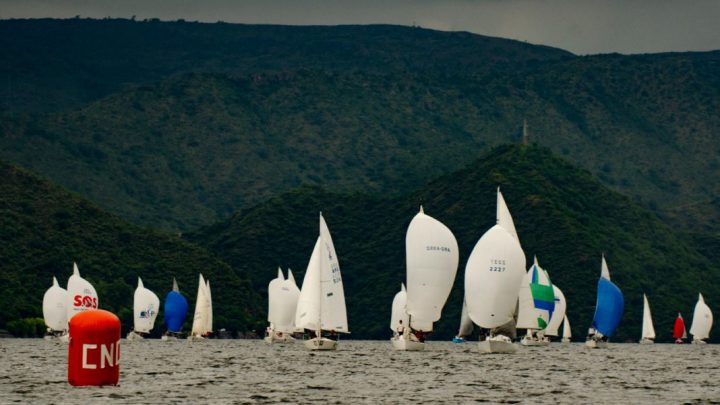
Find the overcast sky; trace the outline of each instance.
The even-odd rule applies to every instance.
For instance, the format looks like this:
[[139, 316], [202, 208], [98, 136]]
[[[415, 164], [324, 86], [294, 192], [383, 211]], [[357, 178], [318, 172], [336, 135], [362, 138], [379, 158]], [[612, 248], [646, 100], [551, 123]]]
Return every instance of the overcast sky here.
[[675, 51], [696, 51], [720, 49], [720, 0], [508, 0], [353, 0], [322, 1], [317, 0], [30, 0], [0, 0], [0, 19], [46, 17], [69, 18], [77, 15], [94, 18], [135, 16], [139, 19], [156, 17], [165, 20], [185, 19], [212, 22], [220, 20], [228, 22], [295, 25], [318, 24], [322, 25], [383, 23], [420, 26], [439, 30], [468, 31], [480, 34], [515, 39], [562, 48], [578, 54], [618, 52], [623, 53], [641, 53]]

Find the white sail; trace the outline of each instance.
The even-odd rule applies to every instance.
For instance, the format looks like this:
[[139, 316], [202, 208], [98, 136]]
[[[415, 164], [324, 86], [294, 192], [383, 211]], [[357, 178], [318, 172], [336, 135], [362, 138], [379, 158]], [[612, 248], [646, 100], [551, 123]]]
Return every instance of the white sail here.
[[497, 191], [496, 218], [497, 224], [501, 226], [515, 238], [519, 244], [519, 239], [515, 227], [514, 222], [506, 203], [502, 194], [498, 186]]
[[461, 320], [459, 329], [458, 334], [459, 337], [466, 337], [470, 335], [473, 331], [474, 325], [468, 314], [467, 306], [464, 300], [463, 302], [463, 306], [461, 314]]
[[211, 309], [209, 298], [207, 295], [207, 285], [203, 276], [200, 273], [199, 278], [198, 289], [191, 333], [194, 336], [202, 336], [211, 330], [207, 330], [208, 320]]
[[392, 311], [391, 315], [390, 330], [397, 331], [401, 328], [407, 327], [408, 323], [408, 316], [406, 308], [407, 296], [405, 285], [401, 284], [401, 291], [396, 294], [393, 300], [392, 305]]
[[572, 334], [570, 324], [568, 319], [565, 315], [563, 322], [563, 332], [562, 337], [568, 339], [572, 338]]
[[499, 225], [495, 225], [482, 236], [475, 246], [467, 262], [465, 273], [465, 297], [469, 316], [473, 322], [483, 328], [493, 328], [513, 322], [518, 299], [519, 287], [525, 274], [525, 256], [519, 243], [505, 228]]
[[711, 310], [704, 301], [702, 294], [699, 294], [698, 302], [696, 304], [691, 327], [689, 332], [693, 335], [693, 340], [700, 340], [707, 339], [713, 323], [713, 316]]
[[277, 277], [271, 280], [268, 285], [268, 314], [267, 319], [270, 324], [276, 326], [277, 324], [278, 313], [280, 309], [279, 297], [281, 293], [281, 286], [284, 281], [284, 277], [280, 268], [278, 268], [278, 272]]
[[138, 277], [138, 285], [134, 293], [134, 302], [133, 306], [134, 318], [134, 332], [149, 333], [152, 329], [160, 307], [160, 301], [156, 294], [144, 287], [142, 280]]
[[611, 280], [609, 270], [605, 259], [604, 254], [602, 254], [601, 271], [601, 277], [607, 279], [607, 280]]
[[346, 306], [342, 279], [340, 269], [339, 262], [329, 230], [322, 214], [320, 214], [320, 234], [321, 244], [320, 267], [321, 299], [321, 329], [338, 332], [349, 333], [347, 322]]
[[289, 333], [293, 333], [295, 330], [294, 324], [297, 305], [300, 292], [296, 284], [293, 276], [291, 270], [288, 269], [288, 279], [281, 282], [277, 297], [277, 310], [273, 322], [276, 330], [280, 332]]
[[304, 276], [296, 311], [295, 324], [297, 327], [311, 330], [320, 330], [320, 298], [321, 294], [320, 277], [320, 251], [321, 239], [319, 236], [314, 247]]
[[410, 316], [411, 327], [417, 330], [432, 331], [433, 323], [439, 320], [455, 279], [459, 259], [457, 242], [451, 231], [442, 223], [424, 213], [421, 206], [420, 211], [413, 219], [408, 227], [406, 235], [407, 295], [407, 312]]
[[563, 320], [565, 317], [567, 306], [565, 297], [563, 293], [557, 286], [553, 284], [553, 287], [555, 299], [555, 308], [552, 316], [545, 331], [545, 336], [558, 336], [558, 332], [561, 324], [563, 324]]
[[98, 308], [98, 296], [93, 286], [86, 280], [80, 276], [80, 273], [76, 263], [73, 263], [73, 273], [68, 281], [67, 288], [68, 299], [67, 304], [67, 322], [77, 313], [90, 309]]
[[45, 293], [43, 299], [43, 314], [45, 323], [47, 327], [54, 331], [62, 331], [67, 329], [68, 317], [67, 307], [68, 299], [68, 294], [66, 290], [59, 286], [57, 279], [53, 276], [53, 284]]
[[207, 313], [205, 327], [206, 332], [212, 332], [213, 328], [213, 313], [212, 300], [210, 284], [210, 280], [206, 280], [206, 289], [205, 294], [207, 302]]
[[653, 324], [652, 319], [649, 303], [647, 298], [645, 294], [643, 294], [644, 303], [643, 310], [642, 337], [640, 338], [645, 339], [654, 339], [656, 336]]

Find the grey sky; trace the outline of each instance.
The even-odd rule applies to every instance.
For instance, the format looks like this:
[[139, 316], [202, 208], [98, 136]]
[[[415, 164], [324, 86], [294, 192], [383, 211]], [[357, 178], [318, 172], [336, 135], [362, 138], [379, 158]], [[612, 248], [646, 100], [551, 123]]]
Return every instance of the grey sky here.
[[469, 31], [480, 34], [515, 39], [562, 48], [578, 54], [605, 53], [609, 52], [634, 53], [720, 49], [720, 0], [613, 0], [599, 1], [577, 0], [371, 0], [367, 1], [275, 0], [207, 0], [201, 1], [173, 0], [0, 0], [0, 18], [28, 18], [49, 17], [68, 18], [77, 15], [94, 18], [135, 16], [139, 19], [156, 17], [166, 20], [184, 19], [212, 22], [264, 23], [302, 25], [311, 24], [327, 25], [384, 23], [406, 25], [416, 24], [426, 28]]

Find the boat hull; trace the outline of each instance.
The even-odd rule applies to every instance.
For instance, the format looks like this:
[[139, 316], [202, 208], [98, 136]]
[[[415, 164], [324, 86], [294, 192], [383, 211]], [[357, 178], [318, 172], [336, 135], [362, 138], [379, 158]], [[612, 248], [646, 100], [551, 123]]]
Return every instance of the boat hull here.
[[126, 338], [128, 340], [144, 340], [144, 337], [140, 334], [133, 331], [129, 332]]
[[485, 354], [496, 353], [514, 353], [517, 351], [517, 347], [509, 338], [501, 339], [490, 338], [479, 342], [478, 347], [480, 352]]
[[639, 344], [644, 345], [654, 344], [655, 343], [654, 340], [645, 338], [644, 338], [639, 341]]
[[161, 338], [162, 341], [177, 341], [178, 339], [178, 338], [174, 336], [164, 335]]
[[523, 346], [547, 346], [550, 344], [549, 340], [545, 339], [535, 339], [524, 337], [523, 338], [520, 343]]
[[562, 338], [561, 343], [571, 343], [571, 339], [569, 338]]
[[585, 341], [585, 345], [586, 347], [596, 349], [603, 348], [607, 348], [607, 342], [594, 340], [595, 339], [593, 339]]
[[466, 340], [464, 338], [458, 337], [454, 337], [452, 340], [453, 343], [465, 343]]
[[423, 351], [425, 348], [425, 343], [409, 339], [407, 336], [398, 336], [390, 339], [393, 345], [393, 349], [401, 351]]
[[278, 334], [273, 333], [272, 335], [266, 336], [264, 337], [264, 341], [268, 344], [281, 343], [279, 344], [288, 343], [292, 343], [296, 340], [293, 337], [288, 334], [285, 334], [281, 336], [276, 335]]
[[187, 337], [187, 340], [192, 341], [202, 341], [206, 340], [206, 338], [202, 336], [195, 335], [191, 335]]
[[704, 345], [708, 343], [703, 340], [696, 339], [692, 341], [692, 344], [700, 345]]
[[338, 343], [337, 341], [326, 338], [313, 338], [304, 342], [304, 347], [309, 350], [336, 350]]

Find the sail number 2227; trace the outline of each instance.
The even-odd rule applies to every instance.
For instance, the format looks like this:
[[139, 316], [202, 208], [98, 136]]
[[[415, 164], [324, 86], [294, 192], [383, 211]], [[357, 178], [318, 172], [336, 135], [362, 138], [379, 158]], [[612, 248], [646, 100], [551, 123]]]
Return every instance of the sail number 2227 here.
[[490, 263], [489, 271], [494, 272], [504, 272], [506, 269], [506, 260], [500, 259], [492, 259], [491, 258]]

